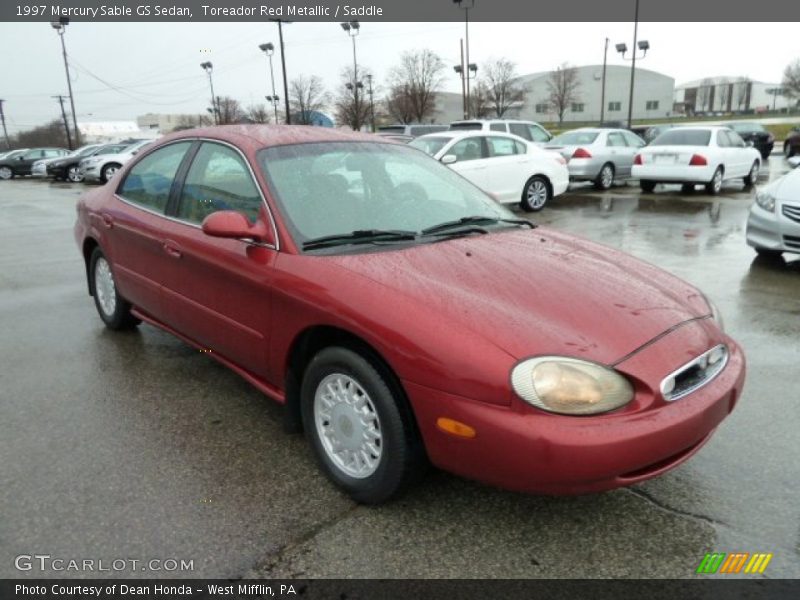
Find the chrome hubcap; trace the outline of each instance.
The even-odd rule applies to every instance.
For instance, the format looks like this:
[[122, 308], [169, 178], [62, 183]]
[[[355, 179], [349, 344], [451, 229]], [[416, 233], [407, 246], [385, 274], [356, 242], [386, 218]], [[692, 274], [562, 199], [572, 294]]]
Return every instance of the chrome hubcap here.
[[336, 373], [327, 376], [318, 384], [314, 399], [314, 418], [318, 437], [327, 456], [340, 471], [351, 477], [361, 479], [368, 477], [376, 471], [380, 463], [383, 445], [380, 423], [376, 410], [368, 394], [354, 378], [344, 374]]
[[77, 166], [75, 166], [70, 168], [68, 172], [68, 176], [69, 180], [73, 182], [77, 182], [81, 181], [82, 177]]
[[613, 179], [612, 171], [610, 167], [606, 166], [603, 169], [601, 176], [601, 180], [603, 187], [607, 188], [611, 186]]
[[11, 176], [11, 169], [7, 167], [3, 167], [1, 168], [0, 169], [0, 179], [9, 179]]
[[105, 171], [107, 180], [111, 179], [115, 174], [119, 168], [112, 166], [109, 167], [107, 167]]
[[543, 181], [535, 180], [528, 186], [527, 199], [531, 207], [536, 208], [540, 208], [547, 202], [547, 188]]
[[114, 279], [108, 263], [105, 258], [100, 257], [97, 261], [95, 265], [94, 281], [95, 285], [95, 293], [100, 307], [103, 313], [108, 317], [113, 316], [116, 306], [116, 296]]
[[751, 182], [755, 183], [757, 179], [759, 171], [759, 166], [756, 164], [754, 164], [751, 170], [750, 174], [750, 178]]
[[713, 183], [713, 189], [718, 192], [721, 188], [722, 180], [722, 173], [721, 171], [717, 171], [714, 176]]

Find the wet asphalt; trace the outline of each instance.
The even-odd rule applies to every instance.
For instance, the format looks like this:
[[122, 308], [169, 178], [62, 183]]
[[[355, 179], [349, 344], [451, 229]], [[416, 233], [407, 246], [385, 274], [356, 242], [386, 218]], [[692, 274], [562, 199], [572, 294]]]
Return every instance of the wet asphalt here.
[[[533, 220], [616, 247], [655, 264], [699, 286], [720, 306], [729, 333], [746, 349], [749, 371], [745, 391], [736, 410], [694, 458], [666, 475], [631, 488], [582, 497], [537, 497], [505, 492], [434, 471], [406, 496], [382, 508], [360, 507], [332, 488], [318, 471], [302, 436], [283, 433], [280, 409], [234, 374], [171, 336], [147, 325], [123, 334], [105, 331], [86, 292], [84, 269], [72, 235], [76, 201], [84, 186], [15, 179], [0, 186], [0, 578], [73, 576], [178, 577], [518, 577], [522, 578], [691, 577], [705, 552], [773, 552], [765, 577], [800, 577], [800, 415], [798, 385], [800, 358], [800, 256], [773, 263], [760, 260], [744, 242], [745, 220], [753, 193], [731, 183], [715, 199], [700, 191], [684, 196], [676, 186], [645, 195], [632, 185], [619, 185], [603, 193], [578, 185]], [[67, 560], [95, 559], [95, 571], [16, 570], [16, 555], [44, 554]], [[97, 572], [101, 558], [107, 567], [116, 559], [194, 561], [190, 571], [124, 570]], [[762, 183], [787, 171], [783, 158], [773, 155], [760, 177]]]

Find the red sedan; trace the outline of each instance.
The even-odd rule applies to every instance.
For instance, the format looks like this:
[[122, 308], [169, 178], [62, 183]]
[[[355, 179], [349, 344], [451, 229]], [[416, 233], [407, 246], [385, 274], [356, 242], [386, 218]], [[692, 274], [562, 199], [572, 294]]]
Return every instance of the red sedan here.
[[108, 184], [81, 197], [74, 234], [86, 263], [88, 286], [102, 320], [111, 330], [133, 327], [143, 321], [171, 332], [229, 367], [286, 408], [287, 423], [303, 428], [325, 473], [356, 500], [373, 504], [393, 497], [429, 461], [442, 469], [495, 485], [526, 492], [569, 494], [604, 490], [645, 480], [677, 466], [700, 448], [734, 407], [744, 383], [745, 359], [738, 345], [724, 333], [714, 307], [697, 288], [620, 252], [521, 220], [454, 172], [415, 149], [372, 136], [305, 127], [231, 126], [181, 132], [164, 138], [134, 159]]

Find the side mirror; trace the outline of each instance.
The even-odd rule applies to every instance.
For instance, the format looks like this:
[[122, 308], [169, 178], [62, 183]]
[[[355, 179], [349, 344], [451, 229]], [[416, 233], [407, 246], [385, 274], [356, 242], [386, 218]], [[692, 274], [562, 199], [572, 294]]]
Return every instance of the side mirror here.
[[796, 156], [788, 159], [788, 161], [787, 161], [791, 168], [796, 168], [800, 166], [800, 156]]
[[214, 237], [237, 239], [251, 239], [255, 241], [274, 245], [275, 241], [271, 230], [260, 220], [253, 225], [243, 213], [227, 210], [215, 212], [207, 216], [202, 223], [202, 229], [205, 234]]
[[448, 155], [444, 155], [441, 159], [442, 164], [449, 165], [457, 162], [457, 156], [452, 154], [446, 154]]

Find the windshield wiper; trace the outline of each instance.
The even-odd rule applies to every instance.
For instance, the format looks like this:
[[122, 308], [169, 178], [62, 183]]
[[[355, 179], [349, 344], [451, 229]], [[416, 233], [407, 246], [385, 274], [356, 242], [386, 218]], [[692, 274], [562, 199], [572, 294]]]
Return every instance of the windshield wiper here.
[[356, 230], [347, 234], [338, 234], [314, 238], [303, 243], [302, 248], [305, 250], [329, 247], [341, 245], [404, 241], [411, 241], [417, 239], [417, 232], [406, 230], [385, 230], [371, 229], [369, 230]]
[[462, 231], [464, 228], [485, 233], [487, 231], [474, 226], [483, 225], [493, 225], [498, 223], [528, 226], [533, 229], [537, 226], [524, 219], [501, 219], [484, 216], [469, 216], [456, 220], [445, 222], [426, 228], [421, 231], [421, 235], [430, 235], [452, 231]]

